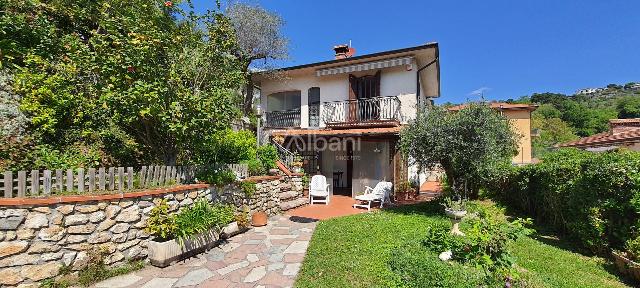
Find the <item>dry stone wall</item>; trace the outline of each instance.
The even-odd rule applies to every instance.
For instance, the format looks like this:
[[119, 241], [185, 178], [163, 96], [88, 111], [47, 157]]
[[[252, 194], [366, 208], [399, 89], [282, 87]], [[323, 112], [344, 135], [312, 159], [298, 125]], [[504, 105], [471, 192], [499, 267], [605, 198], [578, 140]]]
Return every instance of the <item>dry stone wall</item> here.
[[[265, 211], [271, 215], [290, 208], [291, 201], [300, 201], [302, 193], [302, 183], [300, 178], [284, 176], [266, 179], [255, 179], [257, 190], [250, 199], [235, 185], [217, 187], [199, 184], [170, 189], [136, 192], [114, 195], [92, 196], [70, 196], [52, 197], [45, 199], [14, 199], [7, 201], [0, 200], [0, 287], [32, 285], [46, 279], [59, 275], [62, 270], [77, 271], [86, 267], [91, 258], [92, 249], [99, 249], [105, 252], [104, 263], [110, 266], [116, 266], [131, 260], [147, 258], [147, 244], [150, 238], [144, 231], [150, 211], [163, 199], [167, 199], [173, 213], [184, 207], [189, 206], [198, 198], [231, 203], [240, 209], [239, 204], [245, 204], [253, 211]], [[285, 208], [281, 207], [283, 203], [288, 203]]]

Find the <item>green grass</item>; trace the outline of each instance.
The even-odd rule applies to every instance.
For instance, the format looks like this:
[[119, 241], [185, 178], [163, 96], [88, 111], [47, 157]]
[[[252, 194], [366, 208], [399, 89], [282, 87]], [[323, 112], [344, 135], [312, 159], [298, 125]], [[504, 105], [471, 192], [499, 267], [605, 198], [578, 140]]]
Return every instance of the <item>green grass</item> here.
[[[408, 242], [422, 240], [427, 227], [437, 222], [446, 222], [450, 221], [440, 212], [440, 208], [435, 202], [410, 206], [406, 206], [374, 213], [368, 213], [327, 220], [319, 223], [310, 244], [296, 283], [296, 287], [390, 287], [395, 277], [387, 264], [393, 248]], [[628, 287], [619, 280], [617, 276], [608, 271], [606, 263], [603, 259], [587, 257], [558, 247], [563, 247], [563, 242], [553, 246], [527, 236], [513, 245], [513, 250], [523, 270], [524, 276], [533, 287]]]
[[608, 268], [614, 272], [613, 268], [604, 258], [594, 257], [589, 257], [567, 250], [560, 248], [567, 245], [556, 238], [548, 237], [526, 237], [518, 240], [512, 248], [513, 253], [518, 259], [518, 265], [526, 270], [530, 279], [533, 279], [535, 283], [542, 287], [629, 287], [619, 281], [618, 277], [605, 269]]

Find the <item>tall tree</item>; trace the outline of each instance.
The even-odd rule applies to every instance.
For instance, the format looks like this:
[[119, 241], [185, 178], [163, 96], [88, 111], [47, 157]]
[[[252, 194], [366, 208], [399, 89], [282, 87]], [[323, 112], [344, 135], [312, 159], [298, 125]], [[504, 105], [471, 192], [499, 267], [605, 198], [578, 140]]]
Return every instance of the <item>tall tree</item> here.
[[195, 13], [189, 1], [143, 0], [71, 0], [53, 1], [31, 0], [0, 0], [4, 6], [0, 15], [0, 28], [4, 37], [0, 42], [2, 62], [13, 68], [15, 75], [15, 91], [22, 96], [20, 108], [31, 119], [29, 130], [39, 136], [39, 146], [56, 150], [74, 151], [79, 155], [99, 149], [103, 164], [123, 164], [192, 162], [193, 151], [206, 144], [203, 136], [228, 127], [230, 121], [241, 114], [237, 106], [242, 96], [237, 92], [243, 85], [244, 77], [239, 60], [234, 54], [238, 46], [231, 23], [219, 10]]
[[284, 59], [288, 57], [288, 41], [282, 34], [281, 30], [283, 26], [284, 22], [280, 16], [265, 9], [259, 6], [254, 6], [242, 3], [234, 3], [229, 6], [226, 13], [234, 27], [238, 45], [238, 48], [235, 54], [239, 59], [242, 64], [242, 70], [245, 74], [246, 78], [246, 84], [244, 102], [244, 111], [245, 115], [249, 114], [252, 108], [254, 98], [251, 66], [254, 65], [254, 69], [263, 70], [266, 68], [271, 68], [271, 60]]
[[430, 107], [418, 114], [417, 118], [404, 128], [401, 133], [401, 149], [422, 169], [433, 169], [440, 165], [445, 171], [448, 183], [456, 192], [460, 193], [466, 189], [471, 197], [477, 197], [479, 185], [488, 179], [490, 172], [500, 164], [509, 163], [511, 159], [517, 152], [517, 140], [519, 136], [511, 129], [508, 119], [491, 108], [487, 105], [471, 103], [465, 108], [457, 112], [451, 112], [441, 107]]

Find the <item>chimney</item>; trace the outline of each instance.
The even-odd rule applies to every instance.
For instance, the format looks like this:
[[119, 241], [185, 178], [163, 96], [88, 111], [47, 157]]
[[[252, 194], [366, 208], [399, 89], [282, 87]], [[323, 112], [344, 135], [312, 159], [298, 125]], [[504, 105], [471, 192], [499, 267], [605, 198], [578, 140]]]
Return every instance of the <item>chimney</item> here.
[[332, 48], [335, 52], [335, 59], [343, 59], [352, 57], [355, 53], [355, 49], [346, 44], [340, 44], [342, 45], [337, 45]]

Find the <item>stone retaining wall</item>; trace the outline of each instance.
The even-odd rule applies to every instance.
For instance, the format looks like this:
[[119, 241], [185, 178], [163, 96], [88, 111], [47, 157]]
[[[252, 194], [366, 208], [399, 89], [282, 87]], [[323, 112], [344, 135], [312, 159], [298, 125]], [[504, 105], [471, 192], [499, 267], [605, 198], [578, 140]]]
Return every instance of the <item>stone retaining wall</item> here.
[[73, 271], [77, 271], [87, 266], [92, 248], [99, 248], [107, 252], [104, 261], [106, 265], [117, 266], [128, 260], [146, 258], [149, 236], [144, 231], [149, 213], [161, 199], [167, 199], [173, 213], [184, 207], [190, 205], [198, 198], [203, 197], [210, 200], [231, 203], [240, 208], [240, 204], [247, 204], [252, 212], [260, 210], [267, 212], [271, 215], [279, 213], [283, 210], [280, 205], [299, 198], [302, 192], [301, 178], [297, 176], [275, 176], [270, 178], [249, 180], [256, 182], [257, 191], [249, 200], [236, 185], [217, 187], [204, 184], [185, 185], [170, 188], [120, 194], [65, 196], [42, 198], [24, 198], [0, 199], [0, 286], [27, 286], [58, 275], [64, 266]]

